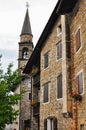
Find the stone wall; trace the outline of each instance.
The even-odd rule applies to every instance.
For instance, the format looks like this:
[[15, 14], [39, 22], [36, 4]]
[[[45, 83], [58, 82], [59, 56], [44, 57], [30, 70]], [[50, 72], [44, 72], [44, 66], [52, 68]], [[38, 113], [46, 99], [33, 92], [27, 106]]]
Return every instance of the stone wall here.
[[[84, 89], [84, 93], [82, 95], [82, 102], [77, 102], [77, 119], [76, 119], [78, 123], [77, 122], [77, 126], [78, 130], [80, 130], [80, 125], [84, 125], [85, 129], [86, 127], [86, 1], [84, 0], [81, 1], [79, 0], [71, 15], [70, 23], [71, 45], [71, 68], [72, 84], [72, 89], [75, 89], [75, 79], [78, 73], [81, 71], [83, 72], [83, 77]], [[76, 52], [76, 44], [75, 35], [76, 33], [78, 28], [80, 28], [81, 32], [81, 45], [80, 49]]]
[[[51, 32], [45, 43], [43, 49], [42, 47], [41, 56], [41, 76], [40, 85], [41, 83], [40, 88], [40, 96], [41, 94], [40, 99], [40, 130], [44, 130], [44, 119], [46, 119], [48, 117], [56, 117], [58, 121], [57, 128], [58, 126], [58, 130], [70, 130], [72, 126], [72, 119], [70, 118], [64, 118], [63, 115], [63, 108], [64, 100], [63, 98], [59, 99], [57, 99], [57, 78], [62, 72], [62, 63], [64, 59], [60, 58], [62, 59], [57, 60], [57, 48], [56, 46], [58, 42], [62, 41], [62, 36], [63, 32], [61, 35], [57, 36], [57, 28], [58, 26], [61, 22], [61, 18], [60, 16], [56, 23]], [[43, 103], [43, 96], [44, 84], [46, 83], [49, 82], [49, 102], [47, 103]], [[49, 52], [49, 67], [45, 69], [44, 68], [44, 54], [47, 52]], [[63, 49], [62, 51], [64, 51]], [[65, 76], [65, 73], [64, 74]]]

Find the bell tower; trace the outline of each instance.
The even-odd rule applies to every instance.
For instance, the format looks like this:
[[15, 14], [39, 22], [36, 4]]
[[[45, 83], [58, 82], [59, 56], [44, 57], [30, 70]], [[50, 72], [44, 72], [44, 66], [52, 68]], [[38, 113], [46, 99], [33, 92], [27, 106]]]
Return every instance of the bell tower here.
[[25, 66], [27, 63], [27, 62], [29, 59], [32, 53], [33, 49], [33, 44], [32, 39], [33, 37], [31, 29], [30, 19], [29, 16], [28, 7], [27, 5], [26, 14], [24, 20], [24, 21], [22, 29], [20, 36], [19, 49], [18, 64], [18, 68], [22, 71]]

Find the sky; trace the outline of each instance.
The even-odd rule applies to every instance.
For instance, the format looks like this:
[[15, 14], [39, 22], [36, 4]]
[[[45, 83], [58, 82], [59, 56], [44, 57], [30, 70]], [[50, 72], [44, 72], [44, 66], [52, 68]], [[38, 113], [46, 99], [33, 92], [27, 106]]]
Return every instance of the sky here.
[[33, 37], [33, 43], [35, 46], [37, 42], [48, 20], [57, 2], [57, 0], [0, 0], [0, 54], [2, 54], [2, 58], [1, 60], [4, 71], [6, 71], [6, 69], [9, 63], [13, 63], [14, 67], [13, 66], [14, 71], [18, 66], [18, 60], [17, 62], [18, 56], [18, 42], [20, 42], [20, 36], [23, 24], [26, 11], [26, 2], [30, 3], [29, 4], [29, 13], [31, 26]]

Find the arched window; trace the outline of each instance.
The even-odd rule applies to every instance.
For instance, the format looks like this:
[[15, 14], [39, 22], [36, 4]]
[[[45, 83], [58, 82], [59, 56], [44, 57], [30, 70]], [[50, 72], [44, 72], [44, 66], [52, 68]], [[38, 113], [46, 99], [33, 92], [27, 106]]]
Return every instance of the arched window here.
[[29, 51], [27, 47], [25, 47], [24, 49], [23, 47], [22, 54], [22, 58], [24, 59], [28, 59], [29, 57]]

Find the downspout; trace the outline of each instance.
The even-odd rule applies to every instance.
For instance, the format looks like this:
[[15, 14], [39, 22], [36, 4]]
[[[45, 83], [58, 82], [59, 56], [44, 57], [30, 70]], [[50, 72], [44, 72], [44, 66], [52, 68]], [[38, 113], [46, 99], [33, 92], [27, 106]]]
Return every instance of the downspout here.
[[[32, 107], [30, 105], [30, 130], [33, 130], [33, 116]], [[33, 87], [32, 80], [33, 80], [31, 75], [31, 103], [33, 98], [33, 97], [32, 93], [33, 95], [32, 88], [33, 88], [32, 85]]]
[[66, 53], [66, 19], [65, 15], [61, 15], [61, 19], [62, 31], [62, 79], [63, 93], [63, 113], [67, 113], [67, 65], [66, 60], [67, 62]]

